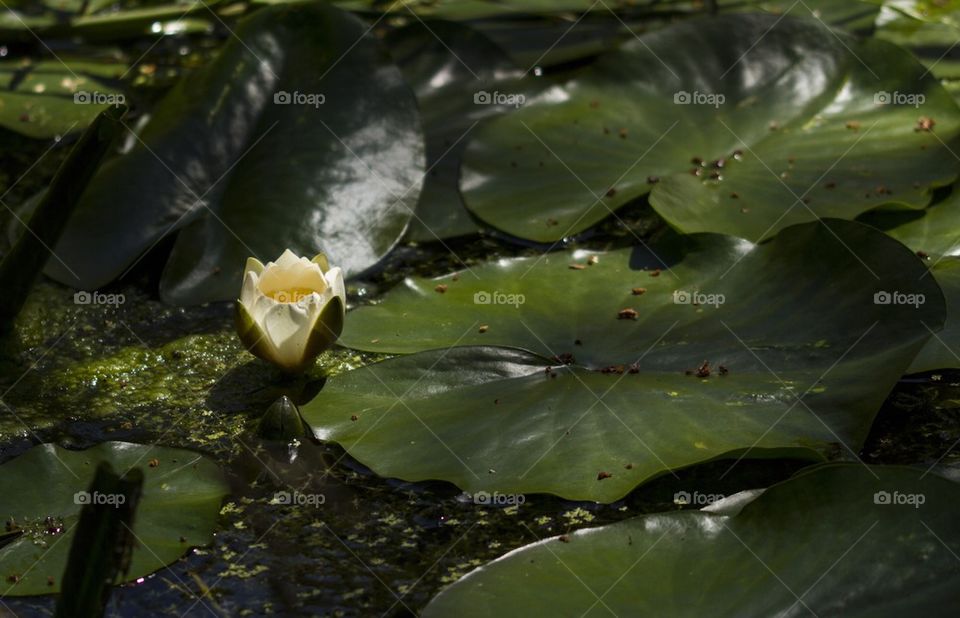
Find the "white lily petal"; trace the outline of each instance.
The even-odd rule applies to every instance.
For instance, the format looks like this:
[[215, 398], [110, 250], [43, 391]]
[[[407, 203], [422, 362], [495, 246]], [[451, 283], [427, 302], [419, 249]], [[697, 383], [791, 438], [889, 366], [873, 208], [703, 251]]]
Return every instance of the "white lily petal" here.
[[252, 315], [252, 310], [257, 296], [260, 295], [258, 277], [257, 273], [251, 271], [247, 271], [244, 276], [240, 297], [240, 301], [248, 310]]
[[290, 367], [295, 366], [301, 361], [312, 324], [311, 311], [297, 304], [283, 303], [277, 303], [266, 312], [263, 319], [262, 325], [279, 364]]
[[287, 268], [297, 263], [301, 259], [289, 249], [286, 249], [283, 253], [273, 264], [282, 268]]
[[338, 296], [346, 306], [346, 297], [344, 280], [342, 270], [340, 267], [333, 267], [325, 274], [326, 282], [329, 287], [332, 291], [334, 296]]

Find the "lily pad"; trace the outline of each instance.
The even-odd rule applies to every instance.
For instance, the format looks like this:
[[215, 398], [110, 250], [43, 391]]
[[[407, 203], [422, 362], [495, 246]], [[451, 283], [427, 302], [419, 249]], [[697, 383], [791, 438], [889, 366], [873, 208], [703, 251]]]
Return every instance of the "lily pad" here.
[[639, 616], [801, 616], [897, 617], [907, 615], [940, 615], [953, 604], [960, 579], [960, 526], [960, 488], [948, 480], [910, 468], [849, 465], [824, 465], [806, 471], [757, 495], [739, 494], [704, 511], [658, 513], [543, 540], [521, 548], [475, 570], [444, 590], [425, 609], [423, 616], [524, 616], [538, 614], [591, 616], [624, 615]]
[[1, 597], [57, 593], [83, 500], [98, 500], [108, 503], [110, 496], [90, 496], [87, 490], [99, 462], [108, 462], [120, 474], [136, 466], [142, 469], [145, 479], [133, 529], [137, 543], [133, 550], [126, 582], [142, 577], [176, 561], [191, 547], [211, 543], [222, 499], [229, 490], [217, 466], [205, 457], [191, 451], [120, 442], [106, 442], [83, 451], [68, 450], [52, 444], [41, 445], [0, 466], [0, 514], [21, 533], [0, 546], [0, 570], [6, 583]]
[[515, 112], [489, 122], [476, 133], [464, 156], [460, 187], [469, 210], [487, 223], [522, 238], [549, 243], [586, 229], [625, 204], [651, 191], [650, 204], [673, 226], [686, 233], [704, 231], [728, 233], [754, 240], [767, 239], [785, 226], [819, 217], [851, 218], [878, 205], [893, 202], [917, 209], [928, 204], [931, 187], [949, 183], [956, 175], [955, 163], [946, 146], [960, 130], [960, 112], [948, 92], [907, 52], [885, 41], [853, 39], [814, 20], [763, 14], [738, 14], [689, 21], [633, 39], [563, 86], [550, 89]]
[[[597, 254], [581, 252], [497, 261], [464, 273], [429, 280], [409, 279], [386, 295], [381, 304], [350, 311], [341, 342], [356, 348], [386, 352], [427, 351], [386, 361], [332, 378], [318, 397], [301, 410], [319, 439], [335, 441], [380, 475], [408, 480], [445, 479], [468, 491], [547, 492], [573, 499], [612, 501], [663, 472], [723, 457], [752, 456], [827, 457], [858, 450], [881, 403], [921, 347], [945, 319], [942, 293], [910, 250], [883, 234], [856, 222], [834, 221], [796, 225], [762, 246], [719, 235], [698, 235], [655, 246], [652, 252], [626, 249]], [[458, 347], [480, 344], [509, 346], [539, 353], [492, 347]], [[877, 303], [877, 294], [895, 294], [890, 304]]]
[[124, 103], [124, 93], [110, 82], [119, 77], [128, 69], [123, 64], [68, 60], [66, 64], [56, 61], [10, 61], [0, 63], [0, 126], [32, 138], [44, 139], [82, 131], [105, 107]]
[[[178, 305], [235, 298], [246, 256], [273, 259], [286, 248], [305, 255], [325, 250], [334, 262], [353, 274], [374, 265], [398, 240], [406, 227], [418, 195], [423, 167], [423, 145], [415, 99], [399, 72], [356, 18], [324, 4], [267, 6], [242, 21], [215, 61], [182, 79], [158, 105], [131, 151], [107, 163], [85, 192], [74, 218], [54, 250], [80, 279], [79, 287], [94, 290], [121, 275], [164, 237], [181, 228], [160, 285], [162, 297]], [[52, 260], [47, 273], [59, 280], [77, 286], [74, 276]]]

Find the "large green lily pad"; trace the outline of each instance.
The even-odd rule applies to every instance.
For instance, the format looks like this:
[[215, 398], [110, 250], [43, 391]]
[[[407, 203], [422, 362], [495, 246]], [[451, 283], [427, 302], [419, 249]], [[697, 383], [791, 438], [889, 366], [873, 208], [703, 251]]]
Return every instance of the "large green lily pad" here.
[[112, 104], [122, 104], [125, 100], [123, 91], [110, 84], [110, 80], [118, 78], [126, 72], [127, 66], [116, 63], [74, 60], [67, 58], [64, 64], [58, 61], [12, 61], [0, 62], [0, 126], [33, 138], [44, 139], [81, 131], [106, 107]]
[[529, 544], [469, 573], [434, 599], [425, 610], [423, 616], [526, 616], [536, 614], [591, 616], [805, 616], [896, 617], [908, 615], [946, 615], [954, 604], [960, 580], [960, 487], [944, 479], [916, 469], [835, 464], [808, 469], [758, 495], [738, 494], [705, 510], [652, 514]]
[[723, 232], [755, 240], [767, 238], [788, 225], [821, 217], [851, 218], [882, 203], [894, 202], [917, 208], [928, 204], [930, 187], [949, 183], [956, 175], [955, 162], [943, 142], [953, 141], [960, 126], [960, 114], [950, 95], [909, 53], [889, 43], [870, 39], [862, 41], [832, 30], [817, 20], [759, 14], [745, 14], [690, 21], [631, 40], [566, 85], [550, 89], [515, 112], [489, 122], [474, 136], [464, 156], [460, 187], [469, 210], [488, 223], [517, 236], [538, 241], [554, 241], [592, 226], [621, 206], [651, 191], [650, 203], [670, 223], [683, 232]]
[[325, 249], [332, 261], [354, 274], [376, 263], [401, 237], [416, 203], [423, 167], [423, 145], [415, 98], [362, 23], [342, 11], [322, 4], [268, 6], [242, 21], [215, 61], [185, 78], [161, 101], [132, 151], [106, 164], [87, 190], [73, 220], [55, 250], [80, 280], [54, 260], [48, 267], [51, 276], [84, 289], [98, 288], [120, 275], [165, 236], [182, 227], [161, 282], [161, 294], [169, 301], [182, 304], [235, 298], [246, 256], [273, 259], [287, 248], [308, 256]]
[[[671, 270], [642, 270], [660, 264], [649, 251], [625, 249], [597, 255], [592, 267], [587, 252], [497, 261], [456, 276], [406, 280], [378, 304], [349, 312], [342, 342], [356, 348], [386, 352], [428, 351], [389, 360], [335, 377], [302, 412], [318, 438], [335, 441], [380, 475], [410, 480], [445, 479], [468, 491], [547, 492], [574, 499], [613, 501], [657, 474], [721, 457], [754, 456], [826, 457], [858, 450], [880, 405], [920, 348], [945, 319], [942, 294], [919, 260], [903, 245], [861, 223], [834, 220], [791, 227], [763, 246], [720, 235], [698, 235], [653, 247]], [[892, 304], [875, 304], [876, 293], [900, 293]], [[521, 347], [540, 355], [509, 348], [459, 347], [479, 344]], [[906, 305], [907, 294], [923, 295], [923, 303]], [[634, 309], [636, 319], [617, 319], [622, 309]], [[681, 291], [702, 305], [682, 304]]]
[[143, 492], [136, 514], [133, 529], [137, 543], [133, 550], [126, 582], [142, 577], [179, 559], [191, 547], [211, 543], [222, 499], [229, 491], [220, 471], [213, 462], [192, 451], [120, 442], [106, 442], [83, 451], [68, 450], [52, 444], [40, 445], [0, 467], [0, 515], [20, 527], [24, 533], [0, 547], [0, 572], [5, 582], [0, 597], [57, 593], [82, 504], [75, 494], [87, 491], [99, 463], [107, 462], [121, 475], [136, 466], [144, 472]]

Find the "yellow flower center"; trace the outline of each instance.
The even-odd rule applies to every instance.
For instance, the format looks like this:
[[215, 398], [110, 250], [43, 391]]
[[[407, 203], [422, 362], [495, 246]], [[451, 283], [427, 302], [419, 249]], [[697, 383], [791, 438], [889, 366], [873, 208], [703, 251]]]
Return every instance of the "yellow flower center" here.
[[301, 301], [312, 294], [315, 290], [309, 288], [297, 287], [287, 289], [277, 290], [269, 293], [268, 296], [277, 301], [283, 303], [296, 303]]

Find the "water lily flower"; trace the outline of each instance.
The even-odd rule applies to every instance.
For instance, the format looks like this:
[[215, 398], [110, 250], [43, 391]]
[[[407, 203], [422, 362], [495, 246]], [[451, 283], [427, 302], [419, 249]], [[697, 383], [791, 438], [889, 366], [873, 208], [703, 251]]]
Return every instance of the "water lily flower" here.
[[309, 368], [319, 353], [332, 346], [342, 331], [345, 309], [345, 288], [340, 267], [331, 268], [324, 254], [319, 254], [311, 260], [298, 256], [288, 249], [275, 261], [264, 264], [252, 257], [247, 259], [240, 297], [236, 306], [236, 326], [239, 337], [250, 352], [290, 373], [297, 373]]

